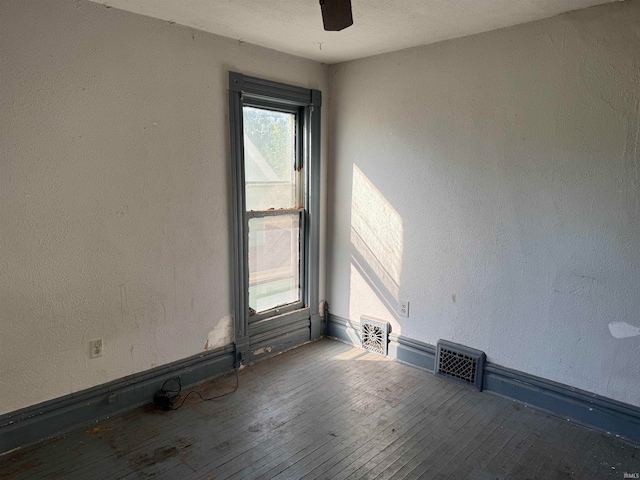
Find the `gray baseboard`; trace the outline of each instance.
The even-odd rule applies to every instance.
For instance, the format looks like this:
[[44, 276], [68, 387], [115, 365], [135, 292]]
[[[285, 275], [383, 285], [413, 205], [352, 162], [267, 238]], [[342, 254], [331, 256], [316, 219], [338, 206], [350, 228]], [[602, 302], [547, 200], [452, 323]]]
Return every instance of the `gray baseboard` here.
[[[235, 348], [232, 344], [190, 357], [81, 391], [28, 407], [0, 416], [0, 453], [19, 447], [23, 447], [70, 430], [75, 427], [150, 403], [165, 381], [170, 378], [180, 376], [183, 387], [191, 386], [233, 370]], [[108, 403], [108, 397], [115, 394], [117, 400], [113, 403]]]
[[[484, 369], [483, 389], [490, 392], [512, 399], [587, 426], [616, 435], [635, 443], [640, 443], [640, 408], [529, 374], [487, 362]], [[428, 370], [433, 371], [435, 360], [435, 347], [431, 345], [392, 333], [389, 338], [388, 354], [399, 361]], [[360, 330], [359, 323], [330, 314], [327, 330], [328, 335], [349, 344], [360, 346]]]
[[[0, 453], [29, 445], [70, 430], [152, 402], [155, 395], [167, 379], [179, 376], [185, 389], [233, 370], [236, 355], [234, 343], [223, 347], [192, 356], [185, 359], [132, 375], [78, 392], [38, 404], [0, 416]], [[243, 362], [247, 365], [309, 342], [311, 334], [311, 324], [308, 314], [282, 321], [264, 322], [250, 326], [251, 334], [247, 341], [248, 347]], [[116, 394], [116, 403], [108, 403], [107, 397]]]
[[330, 314], [326, 332], [329, 337], [335, 338], [349, 344], [359, 346], [361, 343], [360, 329], [359, 322], [353, 322], [344, 318]]
[[408, 338], [397, 334], [391, 333], [389, 337], [389, 354], [398, 361], [422, 368], [433, 372], [435, 364], [435, 347], [429, 344]]
[[484, 377], [484, 389], [509, 398], [517, 400], [528, 405], [532, 405], [546, 411], [608, 433], [614, 434], [636, 443], [640, 443], [640, 408], [586, 391], [487, 362], [485, 366]]
[[301, 345], [310, 341], [310, 322], [308, 317], [306, 319], [282, 326], [276, 329], [250, 337], [250, 345], [245, 362], [250, 363], [261, 360]]

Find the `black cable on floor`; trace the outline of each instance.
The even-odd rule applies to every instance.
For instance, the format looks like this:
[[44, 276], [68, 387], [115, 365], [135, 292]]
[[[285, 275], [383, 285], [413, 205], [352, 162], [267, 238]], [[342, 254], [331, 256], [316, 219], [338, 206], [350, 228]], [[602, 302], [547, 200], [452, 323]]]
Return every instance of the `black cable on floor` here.
[[[197, 395], [203, 401], [209, 401], [221, 398], [231, 394], [238, 390], [239, 382], [238, 369], [235, 369], [236, 379], [236, 384], [234, 389], [223, 394], [207, 398], [204, 398], [198, 391], [192, 390], [183, 397], [181, 403], [176, 407], [173, 406], [174, 402], [181, 394], [182, 386], [180, 377], [170, 378], [164, 382], [159, 392], [154, 397], [154, 404], [158, 407], [164, 410], [177, 410], [182, 407], [188, 397], [193, 394]], [[166, 390], [165, 387], [168, 383], [174, 381], [178, 386], [177, 390]]]

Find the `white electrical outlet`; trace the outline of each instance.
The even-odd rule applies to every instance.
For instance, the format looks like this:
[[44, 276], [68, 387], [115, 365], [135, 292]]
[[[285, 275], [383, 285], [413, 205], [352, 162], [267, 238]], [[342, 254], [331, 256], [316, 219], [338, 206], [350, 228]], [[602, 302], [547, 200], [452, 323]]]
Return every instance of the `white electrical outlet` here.
[[398, 315], [404, 317], [409, 317], [409, 301], [405, 300], [399, 300], [398, 305]]
[[90, 357], [93, 358], [102, 357], [103, 355], [103, 341], [102, 339], [98, 339], [90, 342], [90, 351], [91, 349]]

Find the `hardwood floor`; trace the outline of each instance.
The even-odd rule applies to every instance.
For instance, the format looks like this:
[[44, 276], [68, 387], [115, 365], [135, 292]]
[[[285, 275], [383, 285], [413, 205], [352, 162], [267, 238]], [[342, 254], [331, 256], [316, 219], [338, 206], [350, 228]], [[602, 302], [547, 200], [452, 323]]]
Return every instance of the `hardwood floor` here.
[[[150, 478], [177, 479], [400, 479], [580, 479], [623, 478], [623, 473], [640, 473], [640, 447], [486, 393], [470, 390], [435, 377], [430, 373], [359, 350], [327, 338], [240, 370], [238, 391], [221, 399], [203, 403], [193, 395], [179, 411], [163, 412], [150, 407], [138, 409], [42, 443], [0, 457], [0, 479], [141, 479]], [[237, 379], [232, 373], [196, 388], [206, 397], [232, 390]]]

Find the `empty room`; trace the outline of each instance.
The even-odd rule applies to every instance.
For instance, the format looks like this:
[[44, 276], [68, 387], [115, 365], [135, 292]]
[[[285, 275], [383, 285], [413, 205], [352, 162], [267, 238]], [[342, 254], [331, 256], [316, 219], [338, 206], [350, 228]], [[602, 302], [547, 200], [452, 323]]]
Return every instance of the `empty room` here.
[[475, 479], [479, 480], [640, 478], [640, 0], [409, 0], [398, 2], [375, 0], [1, 0], [0, 5], [0, 479]]

